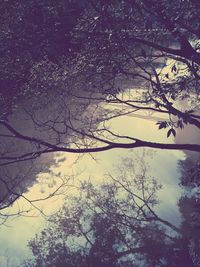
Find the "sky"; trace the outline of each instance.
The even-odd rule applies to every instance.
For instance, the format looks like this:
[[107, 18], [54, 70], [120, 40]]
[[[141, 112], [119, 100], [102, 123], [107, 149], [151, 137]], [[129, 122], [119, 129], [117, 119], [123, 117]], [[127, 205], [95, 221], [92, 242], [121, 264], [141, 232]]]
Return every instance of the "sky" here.
[[[61, 183], [60, 176], [65, 176], [65, 180], [69, 175], [74, 175], [74, 184], [79, 183], [77, 181], [91, 179], [95, 184], [101, 182], [105, 174], [109, 172], [114, 172], [122, 157], [131, 157], [139, 155], [144, 152], [140, 148], [132, 150], [120, 149], [116, 149], [90, 155], [86, 154], [78, 159], [77, 155], [66, 153], [64, 154], [60, 153], [55, 155], [57, 165], [50, 168], [51, 173], [40, 173], [37, 178], [42, 183], [38, 183], [29, 189], [25, 196], [30, 199], [43, 198], [49, 194], [48, 190], [53, 190]], [[178, 160], [184, 159], [185, 155], [180, 151], [174, 151], [145, 149], [147, 156], [145, 160], [150, 167], [151, 175], [155, 177], [164, 186], [158, 193], [160, 204], [157, 209], [159, 215], [177, 225], [180, 223], [181, 218], [176, 204], [181, 194], [181, 190], [178, 185], [180, 176], [177, 164]], [[0, 267], [16, 267], [24, 259], [31, 256], [31, 252], [27, 246], [27, 242], [46, 225], [46, 219], [35, 208], [27, 215], [32, 217], [26, 217], [18, 216], [8, 221], [6, 226], [0, 226]], [[157, 130], [157, 126], [154, 120], [146, 119], [130, 116], [113, 119], [109, 126], [118, 134], [132, 135], [149, 140], [155, 140], [159, 142], [165, 141], [170, 142], [174, 141], [172, 137], [166, 140], [166, 132]], [[34, 203], [48, 215], [57, 210], [62, 206], [64, 195], [72, 193], [73, 195], [73, 190], [69, 188], [68, 191], [63, 191], [61, 195], [44, 201]], [[18, 208], [29, 209], [30, 205], [26, 200], [21, 199], [11, 208], [16, 211]], [[52, 180], [52, 188], [44, 183]], [[52, 179], [52, 171], [57, 178]]]

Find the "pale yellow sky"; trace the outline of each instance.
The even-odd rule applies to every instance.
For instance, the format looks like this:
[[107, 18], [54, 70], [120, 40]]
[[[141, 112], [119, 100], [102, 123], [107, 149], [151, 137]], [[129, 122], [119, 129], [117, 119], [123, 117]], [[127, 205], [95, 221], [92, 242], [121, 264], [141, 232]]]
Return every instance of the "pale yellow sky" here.
[[[102, 181], [105, 173], [114, 171], [114, 165], [116, 166], [120, 160], [121, 157], [134, 155], [132, 154], [136, 152], [141, 151], [141, 149], [130, 150], [120, 149], [111, 150], [91, 155], [96, 158], [96, 161], [88, 154], [81, 156], [79, 160], [77, 155], [67, 153], [55, 155], [59, 166], [55, 167], [51, 166], [51, 170], [57, 174], [66, 175], [66, 176], [80, 174], [74, 179], [75, 185], [80, 180], [88, 179], [89, 178], [96, 183]], [[157, 210], [167, 219], [172, 218], [172, 214], [175, 219], [179, 216], [176, 206], [177, 199], [180, 195], [180, 191], [178, 188], [178, 182], [177, 161], [184, 158], [183, 152], [179, 151], [162, 151], [157, 150], [154, 154], [150, 164], [152, 173], [160, 182], [164, 183], [164, 188], [159, 192], [159, 197], [161, 201], [161, 207]], [[10, 255], [13, 255], [13, 260], [19, 259], [30, 253], [26, 247], [26, 244], [45, 223], [45, 219], [41, 216], [33, 218], [20, 217], [8, 222], [10, 228], [0, 227], [0, 248], [4, 248], [0, 253], [0, 267], [6, 267], [3, 256], [6, 248]], [[166, 131], [157, 131], [158, 127], [155, 123], [155, 121], [147, 120], [130, 116], [120, 117], [112, 120], [111, 126], [115, 133], [120, 134], [132, 135], [135, 137], [142, 138], [146, 140], [154, 140], [158, 142], [173, 142], [173, 138], [166, 139]], [[35, 203], [38, 207], [42, 209], [48, 214], [62, 206], [63, 196], [59, 197], [55, 197], [45, 201]], [[49, 188], [44, 185], [36, 184], [24, 195], [30, 199], [34, 199], [44, 197], [46, 193], [41, 193], [41, 189], [46, 192], [50, 189], [53, 190], [54, 188]], [[13, 207], [12, 209], [16, 210], [18, 205], [22, 208], [27, 209], [31, 206], [24, 199], [20, 199]], [[43, 175], [47, 179], [51, 179], [50, 175], [41, 173], [37, 178], [41, 179]], [[73, 193], [73, 189], [69, 191], [64, 193], [68, 194]], [[59, 186], [59, 179], [56, 179], [57, 182], [55, 186]], [[34, 210], [31, 214], [38, 214], [38, 212]], [[171, 212], [162, 212], [167, 210]]]

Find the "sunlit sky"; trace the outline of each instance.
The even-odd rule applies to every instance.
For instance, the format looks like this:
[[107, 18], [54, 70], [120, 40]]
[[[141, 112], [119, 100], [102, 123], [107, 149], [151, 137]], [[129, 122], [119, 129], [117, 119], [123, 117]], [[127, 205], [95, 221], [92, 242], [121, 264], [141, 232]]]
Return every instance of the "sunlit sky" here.
[[[58, 165], [51, 167], [51, 172], [65, 177], [66, 180], [69, 175], [74, 175], [74, 184], [81, 180], [88, 179], [96, 183], [101, 182], [105, 173], [113, 172], [120, 161], [120, 157], [131, 156], [136, 153], [141, 153], [142, 150], [139, 148], [134, 150], [116, 149], [90, 155], [86, 154], [78, 159], [77, 155], [66, 153], [55, 154]], [[163, 188], [159, 192], [159, 198], [161, 203], [157, 209], [160, 215], [165, 219], [167, 219], [176, 224], [180, 223], [180, 215], [176, 206], [177, 201], [181, 194], [180, 187], [178, 187], [179, 179], [179, 174], [177, 165], [177, 161], [184, 158], [184, 153], [180, 151], [174, 151], [145, 149], [151, 153], [151, 157], [147, 157], [146, 161], [150, 166], [150, 171], [153, 176], [157, 178], [159, 182], [163, 184]], [[36, 208], [26, 215], [34, 217], [24, 217], [20, 216], [7, 221], [6, 226], [0, 226], [0, 267], [12, 266], [16, 267], [22, 260], [31, 255], [30, 251], [27, 247], [27, 241], [34, 237], [35, 234], [44, 227], [46, 221], [45, 217], [40, 214]], [[148, 120], [130, 116], [116, 118], [112, 120], [111, 127], [115, 133], [120, 134], [132, 135], [148, 140], [155, 140], [158, 142], [174, 142], [173, 138], [166, 140], [166, 131], [158, 131], [154, 120]], [[30, 199], [44, 198], [49, 194], [49, 190], [53, 190], [60, 185], [61, 181], [59, 177], [52, 180], [52, 174], [44, 173], [40, 173], [38, 176], [39, 181], [43, 181], [43, 184], [39, 183], [34, 185], [24, 196]], [[67, 187], [66, 191], [60, 191], [61, 195], [39, 202], [33, 204], [43, 210], [44, 213], [48, 215], [57, 210], [62, 206], [64, 195], [73, 193], [73, 189]], [[26, 200], [21, 198], [11, 209], [16, 211], [20, 206], [20, 209], [26, 210], [30, 209], [30, 204]], [[52, 181], [53, 188], [45, 185], [45, 181]]]

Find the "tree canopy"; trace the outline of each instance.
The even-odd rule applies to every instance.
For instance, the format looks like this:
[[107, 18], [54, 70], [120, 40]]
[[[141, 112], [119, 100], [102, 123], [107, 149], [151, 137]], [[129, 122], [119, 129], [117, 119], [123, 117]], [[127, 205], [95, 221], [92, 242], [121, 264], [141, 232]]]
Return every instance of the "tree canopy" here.
[[[49, 155], [56, 152], [83, 153], [99, 152], [119, 148], [130, 148], [147, 147], [159, 149], [170, 149], [200, 151], [200, 143], [192, 143], [188, 140], [184, 143], [175, 143], [151, 141], [145, 140], [134, 136], [120, 135], [109, 128], [109, 122], [114, 118], [131, 114], [140, 114], [144, 112], [159, 114], [162, 118], [157, 120], [158, 130], [167, 129], [167, 137], [175, 137], [178, 131], [184, 131], [188, 124], [199, 130], [200, 126], [199, 103], [199, 65], [200, 61], [199, 44], [199, 21], [198, 16], [200, 9], [199, 3], [195, 1], [179, 0], [174, 3], [170, 1], [150, 1], [146, 0], [138, 1], [121, 0], [105, 1], [58, 1], [29, 1], [15, 1], [14, 5], [9, 1], [3, 1], [0, 8], [1, 20], [1, 42], [0, 49], [1, 53], [0, 108], [0, 155], [1, 181], [4, 185], [5, 191], [2, 195], [2, 202], [11, 195], [19, 176], [24, 179], [27, 175], [21, 174], [25, 167], [27, 173], [31, 164], [37, 165], [34, 174], [41, 167], [37, 159], [43, 155]], [[186, 105], [182, 105], [182, 101], [186, 101]]]
[[[97, 266], [101, 267], [140, 266], [176, 266], [199, 266], [199, 237], [198, 233], [199, 221], [199, 212], [197, 207], [199, 200], [185, 197], [180, 199], [179, 205], [183, 220], [179, 228], [158, 215], [155, 210], [158, 204], [157, 193], [161, 187], [153, 178], [149, 176], [149, 170], [144, 164], [140, 164], [139, 170], [135, 159], [131, 158], [125, 158], [119, 168], [117, 176], [110, 174], [106, 177], [106, 181], [97, 186], [90, 182], [83, 182], [78, 190], [78, 194], [74, 198], [68, 197], [65, 204], [58, 213], [50, 218], [48, 226], [32, 239], [29, 244], [34, 256], [33, 262], [28, 261], [23, 265], [35, 267], [44, 266], [67, 266], [71, 267], [80, 266], [90, 267]], [[195, 217], [191, 216], [195, 211]], [[137, 165], [136, 171], [133, 169]]]

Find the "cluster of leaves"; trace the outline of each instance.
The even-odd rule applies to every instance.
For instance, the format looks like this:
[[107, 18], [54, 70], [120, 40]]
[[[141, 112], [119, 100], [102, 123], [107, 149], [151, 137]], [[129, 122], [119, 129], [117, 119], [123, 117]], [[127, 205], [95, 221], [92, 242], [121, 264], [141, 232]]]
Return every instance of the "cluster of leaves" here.
[[187, 124], [187, 121], [183, 122], [183, 121], [184, 120], [180, 119], [178, 120], [176, 121], [178, 122], [164, 121], [159, 121], [155, 124], [159, 125], [158, 128], [159, 130], [162, 129], [170, 128], [167, 133], [167, 138], [171, 136], [169, 135], [173, 135], [175, 138], [176, 134], [176, 130], [172, 127], [174, 127], [182, 129], [184, 128], [184, 123]]
[[[196, 267], [199, 260], [199, 253], [195, 254], [198, 246], [196, 243], [192, 249], [191, 247], [193, 236], [188, 231], [193, 225], [194, 219], [187, 220], [184, 207], [191, 204], [185, 199], [186, 204], [183, 204], [183, 199], [179, 202], [180, 209], [184, 216], [184, 221], [180, 229], [176, 228], [169, 222], [161, 219], [153, 210], [155, 203], [157, 190], [161, 187], [155, 181], [148, 177], [144, 167], [141, 171], [145, 176], [132, 172], [128, 167], [134, 166], [131, 159], [128, 164], [126, 158], [125, 165], [120, 167], [120, 173], [117, 178], [110, 176], [112, 181], [96, 186], [90, 182], [82, 183], [78, 196], [70, 200], [68, 199], [61, 211], [50, 219], [49, 226], [33, 239], [29, 244], [34, 256], [33, 260], [26, 263], [22, 266], [40, 267], [61, 266], [107, 267], [140, 266], [142, 261], [145, 266], [174, 266], [183, 265]], [[200, 225], [197, 221], [195, 225]], [[170, 231], [165, 227], [170, 227]]]
[[193, 154], [195, 155], [190, 155], [184, 160], [179, 162], [181, 173], [181, 183], [183, 186], [187, 186], [191, 188], [200, 186], [200, 159], [198, 154]]
[[[0, 36], [1, 40], [1, 45], [0, 49], [1, 53], [0, 82], [0, 94], [6, 99], [6, 103], [8, 107], [8, 101], [17, 96], [26, 82], [30, 84], [30, 72], [33, 66], [39, 62], [47, 58], [53, 63], [58, 63], [63, 55], [69, 55], [72, 46], [70, 43], [70, 32], [73, 27], [83, 8], [77, 1], [58, 1], [60, 2], [50, 1], [47, 3], [44, 1], [35, 1], [30, 0], [26, 1], [16, 1], [12, 3], [8, 1], [3, 1], [0, 8], [1, 20], [1, 32]], [[42, 89], [34, 88], [38, 91]]]
[[[175, 122], [159, 122], [159, 129], [169, 128], [167, 136], [176, 136], [176, 129], [182, 129], [185, 124], [190, 123], [200, 128], [199, 116], [193, 114], [197, 109], [197, 105], [188, 112], [175, 109], [174, 102], [185, 96], [198, 91], [199, 83], [198, 79], [199, 49], [197, 44], [193, 40], [199, 36], [197, 19], [199, 6], [195, 1], [186, 1], [178, 0], [175, 4], [165, 0], [159, 1], [129, 1], [113, 0], [106, 2], [101, 0], [97, 1], [55, 1], [31, 0], [15, 1], [14, 5], [9, 1], [3, 0], [0, 9], [1, 39], [0, 50], [1, 54], [0, 77], [0, 84], [1, 150], [0, 164], [4, 166], [34, 159], [42, 154], [58, 151], [75, 152], [95, 152], [120, 147], [130, 148], [144, 146], [181, 149], [189, 147], [190, 150], [200, 150], [199, 146], [192, 145], [170, 146], [163, 144], [149, 143], [134, 137], [129, 137], [130, 146], [119, 142], [114, 143], [115, 133], [107, 141], [107, 127], [95, 132], [97, 123], [105, 118], [99, 102], [104, 100], [106, 104], [124, 104], [128, 107], [132, 107], [134, 112], [142, 110], [153, 110], [177, 117]], [[128, 88], [139, 88], [146, 89], [139, 99], [131, 96], [128, 101], [118, 98], [118, 93], [122, 93]], [[173, 81], [167, 78], [163, 80], [162, 70], [156, 68], [156, 64], [163, 66], [171, 57], [173, 61], [170, 72], [175, 76]], [[94, 103], [99, 112], [88, 112], [85, 120], [81, 116], [89, 105]], [[179, 77], [181, 70], [179, 62], [185, 66], [188, 75]], [[26, 120], [26, 126], [23, 125], [22, 118]], [[106, 97], [112, 95], [112, 100]], [[173, 49], [171, 44], [176, 45]]]
[[188, 244], [192, 258], [193, 258], [194, 266], [200, 266], [200, 253], [199, 255], [200, 247], [200, 237], [199, 233], [200, 221], [200, 214], [199, 210], [200, 206], [200, 196], [199, 191], [200, 185], [199, 180], [200, 182], [200, 159], [198, 154], [193, 153], [188, 155], [185, 160], [181, 160], [179, 163], [180, 170], [181, 172], [180, 183], [185, 191], [187, 193], [180, 198], [178, 203], [180, 211], [182, 215], [182, 219], [181, 230], [185, 233], [186, 237], [185, 242], [189, 241]]

